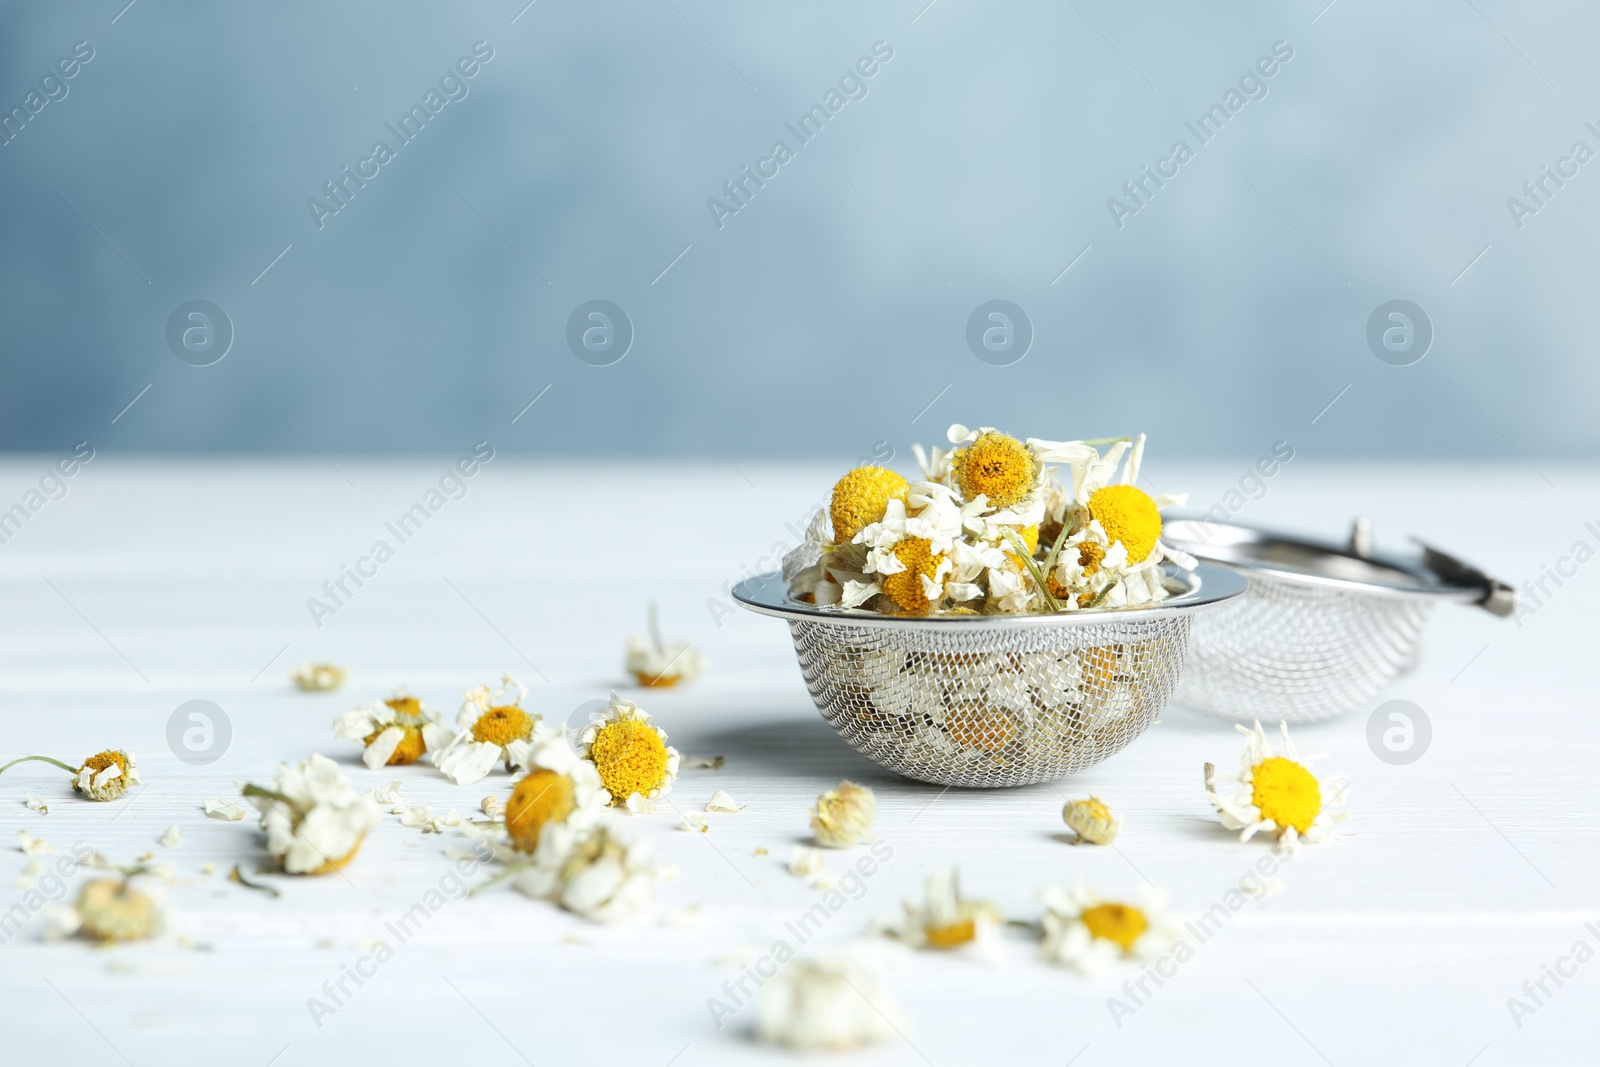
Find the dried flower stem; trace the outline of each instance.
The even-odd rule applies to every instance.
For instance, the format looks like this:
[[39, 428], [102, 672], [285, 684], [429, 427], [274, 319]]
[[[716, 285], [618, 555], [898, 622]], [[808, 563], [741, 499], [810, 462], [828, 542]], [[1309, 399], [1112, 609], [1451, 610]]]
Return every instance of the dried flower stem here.
[[1061, 606], [1048, 589], [1046, 581], [1037, 564], [1030, 556], [1026, 545], [1013, 530], [1004, 529], [1004, 534], [1017, 551], [1018, 556], [1030, 573], [1038, 589], [1051, 611], [1061, 611]]
[[535, 865], [534, 860], [527, 860], [517, 863], [508, 865], [506, 869], [496, 874], [477, 886], [469, 890], [468, 896], [474, 896], [481, 891], [490, 887], [514, 875]]
[[229, 874], [228, 879], [246, 888], [267, 893], [274, 898], [281, 897], [280, 891], [274, 887], [264, 884], [251, 882], [245, 878], [239, 864], [235, 864]]
[[49, 757], [40, 755], [29, 755], [12, 760], [0, 767], [0, 774], [20, 763], [28, 761], [40, 761], [48, 763], [76, 775], [79, 768]]

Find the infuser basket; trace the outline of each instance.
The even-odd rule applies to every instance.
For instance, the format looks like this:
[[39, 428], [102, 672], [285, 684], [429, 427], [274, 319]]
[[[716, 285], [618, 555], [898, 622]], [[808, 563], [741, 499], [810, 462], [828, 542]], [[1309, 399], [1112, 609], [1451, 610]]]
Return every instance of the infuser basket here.
[[1376, 553], [1369, 521], [1357, 518], [1346, 546], [1200, 518], [1168, 520], [1163, 527], [1163, 541], [1206, 561], [1235, 570], [1249, 581], [1249, 593], [1195, 620], [1188, 667], [1175, 700], [1181, 705], [1236, 722], [1309, 722], [1335, 717], [1359, 706], [1414, 663], [1421, 632], [1435, 604], [1446, 600], [1475, 605], [1501, 617], [1515, 611], [1515, 590], [1447, 554], [1417, 542], [1422, 551], [1412, 558]]
[[1247, 583], [1229, 569], [1203, 564], [1193, 574], [1169, 568], [1165, 580], [1172, 597], [1149, 606], [1041, 614], [903, 616], [812, 605], [789, 598], [783, 577], [773, 572], [738, 583], [732, 594], [746, 609], [787, 620], [804, 678], [817, 709], [841, 737], [869, 759], [903, 776], [943, 785], [1002, 787], [1048, 781], [1098, 763], [1127, 745], [1158, 717], [1184, 668], [1192, 619], [1244, 594]]

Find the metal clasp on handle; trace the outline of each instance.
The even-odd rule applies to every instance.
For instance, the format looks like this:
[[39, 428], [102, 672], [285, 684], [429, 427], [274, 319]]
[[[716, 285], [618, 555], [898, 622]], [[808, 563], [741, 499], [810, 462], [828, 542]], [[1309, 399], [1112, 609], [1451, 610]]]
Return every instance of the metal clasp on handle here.
[[1356, 556], [1364, 559], [1372, 556], [1374, 549], [1374, 542], [1371, 519], [1365, 516], [1359, 516], [1353, 521], [1348, 543], [1349, 551]]
[[1509, 617], [1514, 614], [1517, 603], [1517, 593], [1514, 587], [1491, 577], [1482, 571], [1441, 550], [1435, 549], [1413, 536], [1412, 540], [1422, 548], [1424, 566], [1450, 584], [1480, 590], [1482, 594], [1474, 604], [1499, 617]]

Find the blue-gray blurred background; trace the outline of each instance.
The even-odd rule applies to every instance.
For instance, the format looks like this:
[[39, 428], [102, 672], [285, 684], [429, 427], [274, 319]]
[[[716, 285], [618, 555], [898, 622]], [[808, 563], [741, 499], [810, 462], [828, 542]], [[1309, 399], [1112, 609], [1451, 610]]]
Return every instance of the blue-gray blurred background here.
[[[1115, 3], [1102, 1], [725, 4], [705, 0], [507, 0], [491, 3], [100, 0], [0, 9], [0, 108], [11, 120], [0, 153], [0, 449], [58, 452], [85, 438], [111, 450], [192, 453], [455, 453], [484, 436], [505, 452], [664, 456], [863, 456], [875, 441], [937, 440], [954, 420], [1051, 438], [1147, 430], [1167, 456], [1258, 456], [1280, 437], [1325, 458], [1591, 456], [1597, 450], [1596, 225], [1600, 220], [1600, 163], [1573, 158], [1575, 141], [1600, 151], [1600, 73], [1592, 57], [1600, 19], [1594, 5], [1478, 0]], [[973, 309], [995, 298], [1020, 306], [1034, 331], [1026, 357], [1006, 367], [979, 360], [966, 340]], [[1368, 347], [1368, 318], [1394, 298], [1418, 304], [1435, 334], [1424, 359], [1395, 367]], [[235, 336], [220, 362], [194, 367], [168, 345], [168, 319], [193, 299], [221, 307]], [[579, 360], [566, 336], [575, 309], [598, 298], [623, 308], [635, 336], [621, 361]], [[1107, 202], [1183, 139], [1195, 154], [1120, 226]], [[794, 155], [720, 227], [707, 203], [782, 140]], [[395, 156], [319, 225], [308, 202], [383, 139]], [[1280, 57], [1208, 144], [1187, 129], [1277, 46]], [[808, 144], [788, 129], [876, 47], [881, 56]], [[443, 103], [409, 144], [387, 129], [433, 89]], [[440, 85], [475, 45], [493, 58]], [[81, 41], [94, 57], [48, 79]]]

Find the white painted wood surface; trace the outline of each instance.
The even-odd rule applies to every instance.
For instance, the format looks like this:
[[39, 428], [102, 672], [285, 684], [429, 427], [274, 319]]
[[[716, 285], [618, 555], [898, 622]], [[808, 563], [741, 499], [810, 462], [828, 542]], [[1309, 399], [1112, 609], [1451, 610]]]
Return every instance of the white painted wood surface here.
[[[1176, 708], [1125, 753], [1065, 783], [999, 792], [945, 792], [881, 773], [838, 741], [811, 709], [782, 624], [740, 612], [712, 620], [722, 584], [793, 536], [836, 472], [820, 466], [661, 467], [494, 460], [319, 630], [305, 604], [437, 481], [449, 461], [153, 462], [101, 455], [0, 549], [0, 754], [45, 753], [72, 761], [110, 744], [136, 751], [147, 783], [133, 798], [105, 806], [74, 800], [64, 774], [33, 763], [0, 777], [0, 904], [22, 902], [19, 827], [66, 851], [78, 839], [125, 861], [149, 850], [175, 867], [169, 937], [111, 950], [40, 940], [37, 920], [0, 947], [0, 1018], [8, 1063], [580, 1063], [690, 1065], [782, 1059], [750, 1041], [751, 1008], [718, 1031], [706, 1005], [737, 972], [715, 962], [743, 945], [765, 950], [818, 896], [783, 869], [816, 792], [847, 775], [880, 793], [879, 833], [895, 854], [812, 943], [853, 939], [942, 864], [960, 863], [968, 890], [1032, 919], [1038, 887], [1082, 879], [1111, 893], [1131, 893], [1148, 877], [1185, 917], [1207, 910], [1266, 850], [1220, 831], [1202, 795], [1201, 763], [1237, 759], [1232, 730]], [[1107, 1006], [1134, 969], [1097, 984], [1038, 963], [1028, 942], [1013, 940], [999, 967], [918, 955], [891, 982], [910, 1019], [904, 1039], [849, 1058], [852, 1063], [1514, 1064], [1592, 1062], [1600, 962], [1586, 962], [1517, 1026], [1506, 1003], [1581, 942], [1600, 949], [1600, 792], [1593, 603], [1600, 564], [1586, 563], [1522, 626], [1456, 607], [1435, 614], [1419, 670], [1384, 694], [1421, 704], [1435, 728], [1431, 749], [1413, 766], [1389, 767], [1367, 749], [1366, 712], [1300, 731], [1302, 747], [1333, 751], [1324, 767], [1354, 776], [1347, 838], [1290, 862], [1281, 893], [1244, 909], [1120, 1027]], [[632, 822], [682, 874], [658, 893], [664, 909], [696, 908], [694, 925], [602, 928], [505, 890], [447, 904], [319, 1028], [307, 1006], [450, 870], [442, 849], [461, 838], [420, 834], [388, 816], [343, 877], [276, 881], [284, 896], [274, 901], [227, 882], [226, 869], [263, 858], [254, 826], [204, 819], [201, 803], [317, 750], [338, 758], [363, 788], [402, 777], [414, 801], [467, 812], [507, 778], [458, 789], [425, 766], [369, 774], [329, 728], [334, 714], [404, 682], [451, 710], [461, 689], [511, 669], [531, 685], [531, 705], [558, 718], [620, 682], [621, 645], [657, 599], [670, 637], [694, 640], [714, 662], [695, 686], [640, 697], [685, 753], [727, 755], [726, 769], [684, 773], [670, 799], [696, 809], [720, 786], [750, 809], [717, 817], [707, 838], [678, 831], [670, 814]], [[1297, 459], [1239, 519], [1335, 533], [1360, 509], [1391, 546], [1413, 531], [1519, 584], [1584, 542], [1600, 549], [1600, 480], [1592, 469], [1540, 462], [1554, 489], [1527, 465], [1320, 467]], [[191, 768], [167, 750], [166, 722], [179, 703], [199, 697], [226, 709], [234, 737], [218, 763]], [[1116, 849], [1068, 848], [1059, 837], [1063, 795], [1103, 795], [1126, 820]], [[1241, 463], [1151, 469], [1162, 489], [1187, 487], [1205, 508], [1246, 472]], [[310, 657], [349, 664], [351, 679], [336, 695], [301, 695], [287, 683], [288, 667]], [[0, 509], [21, 498], [54, 457], [25, 457], [0, 464]], [[27, 790], [51, 802], [46, 817], [22, 807]], [[155, 842], [175, 822], [185, 836], [175, 849]]]

